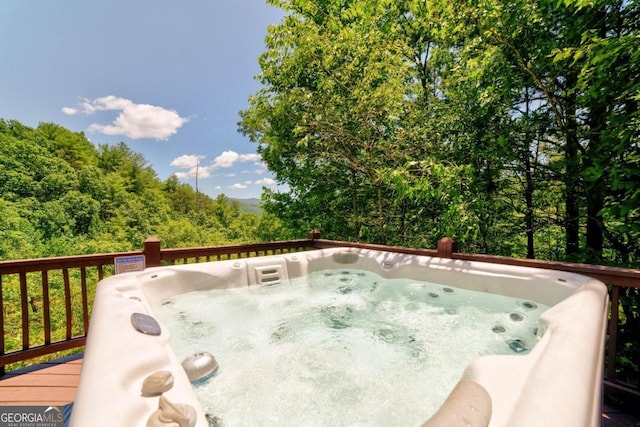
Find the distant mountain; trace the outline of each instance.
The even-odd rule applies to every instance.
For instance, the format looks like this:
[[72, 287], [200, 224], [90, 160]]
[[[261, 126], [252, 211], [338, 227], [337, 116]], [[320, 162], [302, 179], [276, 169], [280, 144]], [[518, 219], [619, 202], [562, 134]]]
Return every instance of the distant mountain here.
[[245, 199], [235, 198], [229, 198], [233, 201], [237, 201], [240, 205], [241, 209], [245, 212], [261, 215], [262, 214], [262, 210], [259, 205], [261, 200], [257, 198], [249, 198]]

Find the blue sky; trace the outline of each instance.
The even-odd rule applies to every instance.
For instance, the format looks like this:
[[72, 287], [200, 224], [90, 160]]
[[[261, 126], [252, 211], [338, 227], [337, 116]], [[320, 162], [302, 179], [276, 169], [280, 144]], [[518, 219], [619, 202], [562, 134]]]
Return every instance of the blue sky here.
[[259, 197], [263, 186], [276, 189], [275, 183], [256, 153], [256, 145], [237, 132], [238, 112], [247, 107], [248, 97], [260, 87], [253, 77], [259, 73], [258, 56], [265, 50], [264, 41], [268, 26], [281, 20], [283, 12], [259, 0], [2, 0], [0, 6], [0, 118], [17, 120], [33, 128], [41, 122], [53, 122], [75, 131], [83, 131], [94, 144], [125, 142], [132, 150], [143, 154], [162, 181], [173, 174], [195, 186], [195, 166], [198, 162], [198, 190], [213, 196], [222, 193], [235, 198]]

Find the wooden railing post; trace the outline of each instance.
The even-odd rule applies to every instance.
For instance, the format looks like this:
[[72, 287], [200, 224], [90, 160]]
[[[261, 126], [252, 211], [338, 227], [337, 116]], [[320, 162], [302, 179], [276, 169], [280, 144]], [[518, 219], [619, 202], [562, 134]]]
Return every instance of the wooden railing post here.
[[437, 246], [437, 256], [443, 258], [452, 258], [453, 253], [457, 252], [457, 244], [453, 238], [448, 237], [444, 237], [438, 241]]
[[145, 239], [143, 253], [145, 257], [145, 261], [146, 267], [156, 267], [161, 265], [161, 243], [158, 237], [153, 236]]
[[310, 240], [314, 240], [321, 239], [321, 234], [319, 230], [315, 229], [312, 230], [308, 232], [308, 239]]

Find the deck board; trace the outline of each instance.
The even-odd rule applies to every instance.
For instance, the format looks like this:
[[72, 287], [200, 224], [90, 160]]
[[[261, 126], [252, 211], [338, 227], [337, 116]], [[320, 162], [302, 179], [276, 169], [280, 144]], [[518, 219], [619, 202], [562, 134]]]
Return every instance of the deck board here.
[[44, 364], [34, 368], [9, 373], [0, 380], [0, 406], [20, 406], [63, 405], [73, 402], [75, 399], [82, 363], [81, 357], [63, 359], [59, 361]]

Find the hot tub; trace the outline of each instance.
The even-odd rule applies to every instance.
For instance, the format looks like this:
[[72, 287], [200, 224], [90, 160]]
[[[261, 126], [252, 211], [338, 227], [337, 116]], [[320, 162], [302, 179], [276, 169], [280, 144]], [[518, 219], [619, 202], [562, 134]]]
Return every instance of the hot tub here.
[[[437, 412], [422, 420], [428, 425], [453, 425], [528, 426], [555, 425], [583, 427], [600, 425], [601, 393], [604, 342], [608, 300], [606, 287], [600, 282], [585, 276], [556, 271], [445, 259], [352, 248], [329, 249], [253, 258], [147, 269], [141, 272], [123, 274], [105, 279], [98, 284], [77, 395], [71, 418], [71, 426], [217, 425], [220, 421], [206, 415], [180, 360], [171, 346], [167, 328], [156, 316], [155, 310], [166, 301], [178, 295], [213, 289], [233, 289], [280, 284], [323, 270], [341, 268], [368, 271], [388, 279], [401, 278], [431, 282], [463, 289], [518, 298], [531, 305], [550, 306], [540, 317], [536, 331], [536, 345], [526, 354], [482, 356], [470, 362]], [[222, 419], [222, 425], [234, 425], [232, 421]], [[324, 425], [320, 418], [315, 425]], [[352, 424], [347, 418], [342, 424]]]

